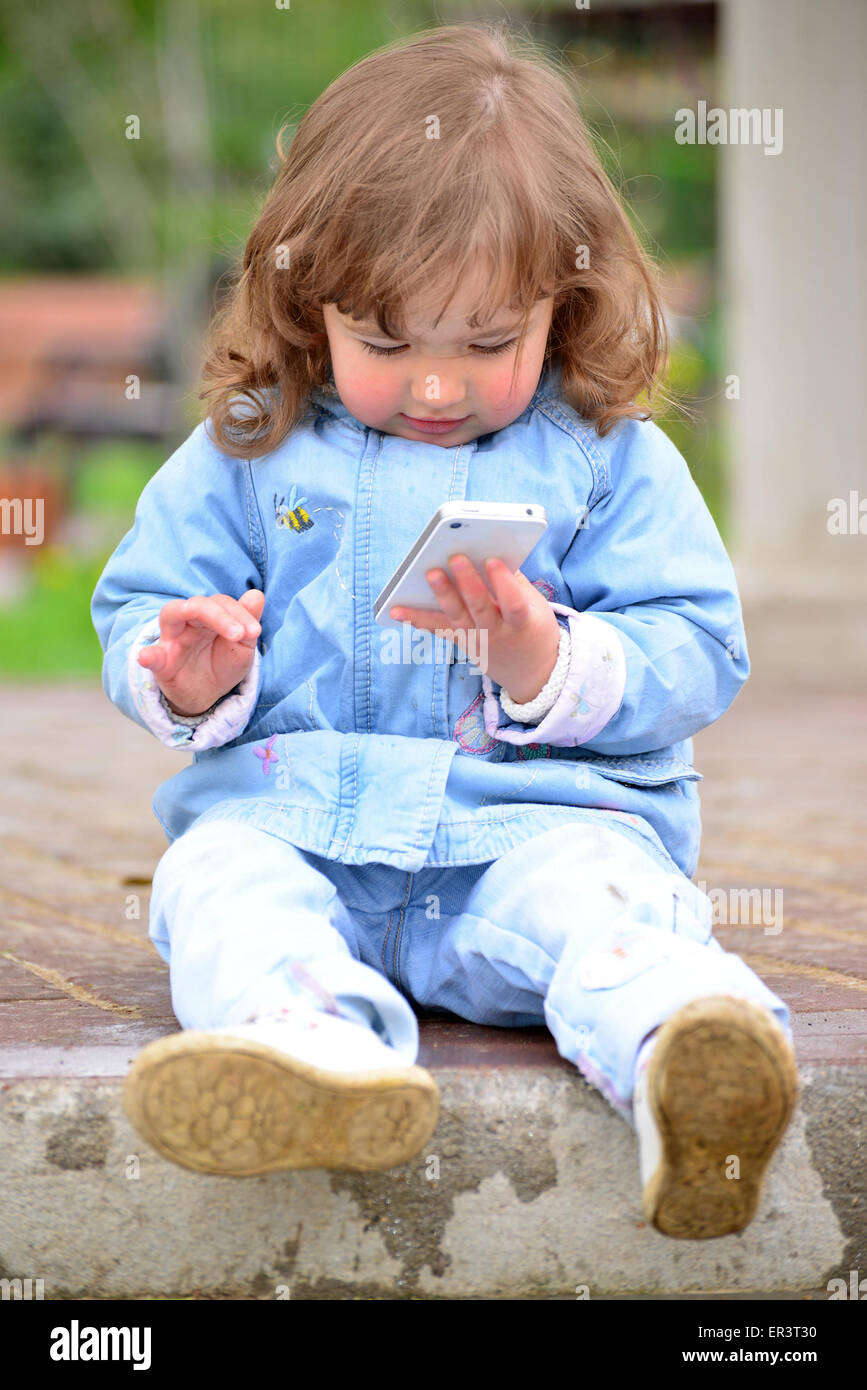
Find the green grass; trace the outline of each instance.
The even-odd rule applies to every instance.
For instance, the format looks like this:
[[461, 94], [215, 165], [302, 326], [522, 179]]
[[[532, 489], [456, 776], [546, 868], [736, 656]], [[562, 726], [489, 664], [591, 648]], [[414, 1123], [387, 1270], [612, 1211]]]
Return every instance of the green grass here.
[[[93, 592], [112, 550], [133, 523], [136, 502], [146, 482], [165, 459], [161, 447], [126, 440], [96, 443], [74, 468], [70, 500], [71, 510], [109, 517], [107, 529], [117, 537], [112, 546], [100, 554], [80, 555], [61, 545], [45, 545], [28, 552], [32, 579], [24, 596], [9, 603], [0, 603], [0, 675], [7, 679], [21, 679], [100, 676], [103, 654], [89, 613]], [[45, 440], [45, 451], [56, 459], [62, 455], [62, 440]]]
[[46, 546], [35, 554], [33, 561], [33, 584], [26, 596], [12, 604], [0, 606], [0, 672], [6, 679], [100, 676], [103, 653], [90, 617], [91, 597], [108, 556], [83, 560], [56, 546]]
[[131, 523], [137, 501], [145, 484], [166, 459], [166, 453], [162, 447], [122, 439], [104, 441], [92, 446], [85, 461], [77, 467], [71, 506], [76, 510], [128, 513]]

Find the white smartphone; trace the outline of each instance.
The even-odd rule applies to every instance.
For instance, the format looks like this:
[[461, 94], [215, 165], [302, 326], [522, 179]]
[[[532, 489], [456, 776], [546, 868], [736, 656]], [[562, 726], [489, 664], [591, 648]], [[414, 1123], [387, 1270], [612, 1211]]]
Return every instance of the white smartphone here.
[[545, 510], [541, 505], [477, 501], [458, 501], [444, 504], [439, 508], [376, 599], [374, 607], [375, 620], [382, 625], [401, 626], [401, 620], [389, 618], [390, 607], [398, 606], [437, 610], [439, 606], [425, 575], [432, 568], [442, 568], [449, 574], [448, 559], [452, 554], [466, 554], [487, 581], [484, 560], [490, 557], [498, 557], [514, 572], [518, 570], [548, 526]]

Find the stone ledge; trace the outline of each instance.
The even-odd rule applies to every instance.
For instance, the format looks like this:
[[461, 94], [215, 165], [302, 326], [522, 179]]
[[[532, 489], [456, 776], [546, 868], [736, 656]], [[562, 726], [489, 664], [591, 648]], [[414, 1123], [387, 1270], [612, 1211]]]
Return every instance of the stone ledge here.
[[[46, 1298], [275, 1297], [280, 1283], [304, 1299], [567, 1298], [585, 1284], [591, 1297], [699, 1295], [721, 1289], [738, 1294], [813, 1291], [865, 1264], [867, 1229], [864, 1178], [867, 1149], [867, 1071], [862, 1064], [800, 1065], [801, 1093], [795, 1115], [771, 1166], [758, 1215], [742, 1234], [708, 1242], [672, 1241], [647, 1226], [641, 1215], [637, 1141], [632, 1131], [570, 1064], [558, 1057], [544, 1031], [479, 1029], [457, 1022], [424, 1020], [422, 1057], [441, 1087], [441, 1120], [426, 1148], [411, 1163], [384, 1173], [364, 1174], [319, 1170], [238, 1179], [197, 1175], [166, 1161], [142, 1143], [123, 1113], [121, 1074], [82, 1075], [96, 1054], [83, 1048], [65, 1076], [24, 1077], [0, 1082], [0, 1277], [43, 1278]], [[121, 1048], [103, 1063], [125, 1070], [132, 1050]], [[463, 1031], [481, 1035], [469, 1049]]]

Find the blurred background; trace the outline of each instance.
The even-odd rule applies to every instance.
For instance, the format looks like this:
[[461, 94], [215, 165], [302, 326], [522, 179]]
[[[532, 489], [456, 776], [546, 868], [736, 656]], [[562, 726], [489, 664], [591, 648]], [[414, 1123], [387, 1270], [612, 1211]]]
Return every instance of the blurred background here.
[[[388, 3], [384, 0], [289, 0], [240, 6], [227, 0], [43, 0], [38, 7], [6, 5], [0, 13], [0, 167], [5, 194], [0, 240], [0, 501], [0, 675], [8, 679], [98, 676], [103, 658], [88, 613], [92, 591], [111, 551], [131, 524], [140, 489], [201, 418], [196, 397], [203, 329], [219, 297], [221, 279], [240, 253], [277, 166], [275, 139], [344, 68], [387, 41], [439, 22], [506, 17], [568, 62], [585, 119], [640, 238], [662, 266], [672, 349], [668, 380], [691, 410], [657, 418], [682, 451], [731, 552], [745, 599], [766, 598], [797, 622], [798, 605], [821, 595], [847, 604], [864, 595], [867, 504], [864, 439], [865, 201], [861, 136], [867, 7], [859, 0], [728, 0], [688, 3]], [[700, 105], [783, 111], [782, 150], [675, 140], [676, 111]], [[44, 498], [44, 534], [28, 536], [9, 499]]]

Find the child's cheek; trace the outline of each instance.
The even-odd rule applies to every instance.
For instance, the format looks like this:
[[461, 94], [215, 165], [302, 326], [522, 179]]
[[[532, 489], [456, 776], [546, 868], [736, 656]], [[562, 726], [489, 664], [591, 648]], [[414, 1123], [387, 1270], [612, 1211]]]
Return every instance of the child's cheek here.
[[520, 368], [512, 388], [511, 358], [509, 364], [499, 368], [486, 384], [485, 401], [492, 428], [502, 427], [514, 420], [522, 413], [535, 393], [540, 373], [537, 368], [534, 373], [533, 366]]
[[394, 413], [395, 388], [374, 365], [360, 364], [355, 367], [345, 382], [340, 394], [347, 409], [358, 418], [385, 418]]

